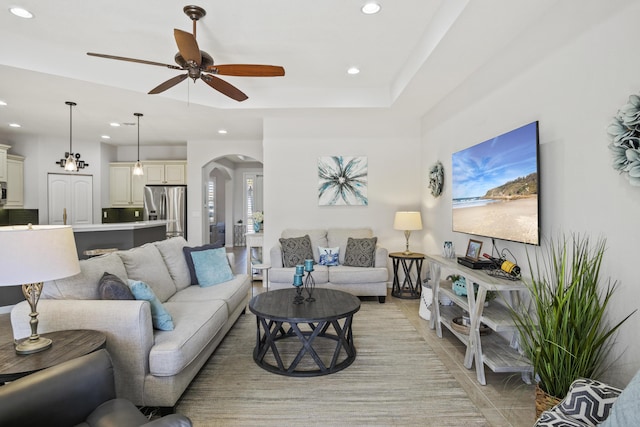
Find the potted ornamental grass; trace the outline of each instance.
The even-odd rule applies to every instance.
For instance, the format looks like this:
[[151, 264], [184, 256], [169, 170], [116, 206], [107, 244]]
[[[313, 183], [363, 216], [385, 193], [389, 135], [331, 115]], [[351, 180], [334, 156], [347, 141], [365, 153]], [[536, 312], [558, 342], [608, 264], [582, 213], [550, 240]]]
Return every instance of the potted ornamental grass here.
[[605, 249], [605, 239], [599, 239], [593, 244], [588, 237], [574, 234], [570, 237], [561, 236], [536, 253], [533, 264], [531, 256], [527, 254], [531, 277], [524, 280], [530, 292], [530, 300], [511, 311], [520, 335], [521, 348], [532, 364], [536, 382], [536, 416], [553, 406], [567, 394], [570, 384], [577, 378], [599, 378], [608, 366], [606, 362], [615, 332], [633, 313], [629, 314], [616, 323], [610, 324], [606, 315], [610, 300], [618, 284], [609, 278], [602, 278], [600, 272]]

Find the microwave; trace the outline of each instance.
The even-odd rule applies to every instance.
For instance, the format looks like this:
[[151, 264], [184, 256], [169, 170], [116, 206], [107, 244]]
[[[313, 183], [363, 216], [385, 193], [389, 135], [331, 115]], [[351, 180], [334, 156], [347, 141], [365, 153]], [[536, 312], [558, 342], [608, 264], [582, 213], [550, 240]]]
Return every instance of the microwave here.
[[1, 192], [0, 201], [0, 205], [5, 205], [7, 201], [7, 183], [5, 182], [0, 182], [0, 188]]

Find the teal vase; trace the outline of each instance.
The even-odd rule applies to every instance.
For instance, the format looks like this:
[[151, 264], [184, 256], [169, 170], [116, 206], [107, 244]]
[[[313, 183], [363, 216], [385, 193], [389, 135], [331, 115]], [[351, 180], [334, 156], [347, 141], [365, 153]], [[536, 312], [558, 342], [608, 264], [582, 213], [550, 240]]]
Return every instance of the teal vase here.
[[261, 224], [257, 222], [254, 222], [253, 225], [254, 230], [256, 233], [260, 231], [261, 227]]

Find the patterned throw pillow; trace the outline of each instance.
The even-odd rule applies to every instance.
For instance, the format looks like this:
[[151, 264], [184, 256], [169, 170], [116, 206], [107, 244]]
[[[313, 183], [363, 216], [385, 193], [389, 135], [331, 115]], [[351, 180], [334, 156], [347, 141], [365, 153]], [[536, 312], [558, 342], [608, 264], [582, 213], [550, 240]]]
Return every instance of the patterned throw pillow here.
[[134, 300], [135, 298], [130, 289], [120, 278], [113, 274], [105, 272], [99, 282], [99, 291], [100, 297], [104, 300]]
[[377, 237], [356, 239], [349, 237], [346, 245], [344, 265], [346, 266], [363, 267], [373, 267], [375, 260], [375, 252], [377, 240]]
[[320, 254], [319, 259], [319, 264], [329, 266], [335, 266], [339, 265], [339, 247], [329, 248], [322, 247], [318, 247], [319, 253]]
[[313, 259], [313, 254], [311, 242], [309, 235], [304, 235], [306, 236], [291, 238], [280, 238], [279, 240], [282, 247], [283, 257], [283, 263], [284, 267], [294, 267], [297, 265], [304, 264], [305, 259]]

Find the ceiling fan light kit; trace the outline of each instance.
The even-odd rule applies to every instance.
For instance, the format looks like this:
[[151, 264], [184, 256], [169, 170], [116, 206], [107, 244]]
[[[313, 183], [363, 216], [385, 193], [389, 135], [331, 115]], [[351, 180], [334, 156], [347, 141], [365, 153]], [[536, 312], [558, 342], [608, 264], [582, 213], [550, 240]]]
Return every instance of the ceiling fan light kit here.
[[174, 28], [174, 38], [179, 49], [173, 60], [179, 65], [174, 65], [132, 58], [88, 52], [87, 55], [98, 57], [165, 67], [170, 69], [186, 71], [186, 73], [174, 77], [162, 83], [151, 90], [148, 94], [160, 94], [187, 79], [191, 78], [194, 82], [199, 79], [215, 90], [239, 102], [246, 100], [248, 96], [235, 86], [216, 76], [221, 75], [244, 77], [276, 77], [285, 75], [285, 70], [282, 66], [251, 64], [237, 64], [215, 65], [213, 58], [207, 53], [200, 50], [196, 38], [196, 22], [207, 14], [201, 6], [189, 5], [183, 8], [183, 12], [192, 20], [193, 26], [192, 33]]

